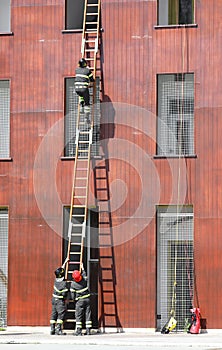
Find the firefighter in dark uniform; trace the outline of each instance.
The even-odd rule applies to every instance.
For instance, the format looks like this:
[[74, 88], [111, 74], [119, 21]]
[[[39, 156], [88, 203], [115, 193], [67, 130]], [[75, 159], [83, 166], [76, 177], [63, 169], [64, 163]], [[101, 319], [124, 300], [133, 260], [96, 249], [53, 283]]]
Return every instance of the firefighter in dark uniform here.
[[91, 113], [90, 112], [90, 103], [89, 86], [90, 82], [94, 82], [94, 79], [93, 74], [87, 65], [86, 59], [82, 58], [79, 61], [78, 66], [75, 71], [75, 90], [76, 92], [79, 97], [80, 104], [83, 108], [84, 105], [84, 112], [87, 114]]
[[66, 309], [66, 301], [68, 294], [68, 287], [67, 283], [64, 279], [65, 273], [64, 267], [59, 267], [54, 271], [56, 278], [55, 277], [54, 287], [52, 301], [52, 310], [50, 322], [51, 328], [50, 334], [53, 335], [55, 334], [60, 335], [65, 335], [62, 330], [62, 327], [64, 320]]
[[83, 318], [85, 314], [86, 332], [86, 334], [90, 336], [92, 324], [91, 318], [90, 295], [90, 293], [87, 284], [87, 277], [82, 264], [82, 272], [81, 274], [79, 270], [74, 270], [72, 274], [73, 280], [71, 283], [70, 290], [72, 299], [76, 301], [75, 311], [76, 321], [76, 332], [73, 334], [78, 336], [82, 334], [82, 328]]

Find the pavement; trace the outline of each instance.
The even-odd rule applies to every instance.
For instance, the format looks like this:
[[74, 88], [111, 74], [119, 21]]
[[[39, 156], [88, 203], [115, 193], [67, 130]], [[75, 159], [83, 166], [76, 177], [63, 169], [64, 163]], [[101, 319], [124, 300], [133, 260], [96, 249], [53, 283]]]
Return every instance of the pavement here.
[[168, 334], [162, 334], [152, 329], [125, 329], [120, 332], [111, 329], [104, 332], [103, 331], [93, 330], [93, 334], [89, 336], [85, 335], [79, 337], [73, 336], [73, 331], [67, 330], [67, 334], [63, 336], [54, 335], [50, 335], [50, 327], [17, 327], [11, 326], [6, 328], [6, 330], [0, 331], [0, 350], [1, 348], [1, 344], [64, 344], [97, 345], [100, 347], [107, 345], [114, 347], [120, 347], [122, 348], [131, 346], [142, 349], [157, 348], [171, 348], [180, 349], [184, 348], [207, 349], [211, 349], [215, 350], [222, 349], [222, 329], [218, 330], [205, 330], [204, 333], [196, 334], [180, 333], [172, 332]]

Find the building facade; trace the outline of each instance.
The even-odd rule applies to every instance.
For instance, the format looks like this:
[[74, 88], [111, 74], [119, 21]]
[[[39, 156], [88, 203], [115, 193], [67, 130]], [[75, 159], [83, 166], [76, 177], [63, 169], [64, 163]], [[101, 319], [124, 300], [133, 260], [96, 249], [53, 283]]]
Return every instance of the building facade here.
[[[200, 307], [202, 328], [222, 328], [220, 305], [221, 270], [222, 266], [220, 240], [222, 205], [220, 155], [222, 151], [220, 110], [221, 106], [220, 78], [222, 1], [202, 0], [101, 0], [101, 27], [98, 58], [98, 98], [101, 103], [94, 141], [89, 188], [89, 205], [88, 240], [86, 244], [86, 262], [94, 294], [94, 308], [100, 327], [135, 328], [152, 328], [161, 330], [171, 311], [175, 312], [179, 331], [185, 328], [192, 307]], [[71, 195], [73, 167], [75, 160], [75, 121], [72, 116], [77, 104], [73, 88], [75, 68], [81, 55], [82, 27], [84, 8], [84, 0], [2, 0], [0, 4], [0, 255], [0, 320], [2, 325], [48, 325], [51, 311], [51, 296], [55, 270], [63, 261], [66, 255], [67, 221]]]

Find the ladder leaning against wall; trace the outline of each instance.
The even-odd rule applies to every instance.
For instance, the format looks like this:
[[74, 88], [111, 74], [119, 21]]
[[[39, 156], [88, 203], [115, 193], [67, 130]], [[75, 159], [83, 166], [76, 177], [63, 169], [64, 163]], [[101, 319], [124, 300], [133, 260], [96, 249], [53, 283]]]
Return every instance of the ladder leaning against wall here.
[[[85, 115], [81, 111], [80, 105], [78, 103], [78, 108], [76, 128], [76, 139], [75, 144], [76, 148], [73, 175], [70, 211], [68, 231], [68, 245], [67, 258], [69, 259], [66, 265], [66, 279], [71, 282], [72, 278], [72, 273], [75, 269], [81, 271], [81, 266], [83, 261], [84, 243], [86, 229], [88, 202], [88, 193], [90, 166], [91, 150], [93, 134], [95, 108], [96, 90], [96, 82], [94, 82], [92, 88], [90, 88], [90, 94], [91, 108], [90, 115], [91, 123], [89, 126], [85, 121]], [[96, 78], [96, 69], [99, 38], [99, 34], [100, 30], [99, 26], [100, 18], [100, 0], [85, 0], [85, 4], [83, 22], [83, 30], [82, 37], [81, 54], [85, 59], [89, 67], [93, 73], [94, 78]], [[73, 315], [74, 310], [68, 308], [66, 322], [75, 322]]]

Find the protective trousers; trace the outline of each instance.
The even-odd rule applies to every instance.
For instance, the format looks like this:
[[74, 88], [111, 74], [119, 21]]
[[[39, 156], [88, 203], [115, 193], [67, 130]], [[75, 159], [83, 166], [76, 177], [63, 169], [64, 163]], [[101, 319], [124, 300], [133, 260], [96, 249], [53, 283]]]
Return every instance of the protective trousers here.
[[82, 329], [82, 327], [84, 316], [85, 315], [86, 330], [92, 327], [91, 315], [90, 300], [89, 298], [84, 298], [76, 301], [76, 314], [75, 312], [76, 320], [76, 326], [77, 330], [78, 328]]
[[66, 307], [64, 299], [57, 299], [53, 298], [52, 303], [52, 310], [50, 322], [52, 324], [54, 320], [54, 323], [63, 323], [65, 317]]
[[77, 88], [76, 91], [77, 95], [80, 95], [78, 96], [83, 97], [84, 101], [86, 106], [89, 106], [90, 104], [90, 100], [89, 89], [87, 88]]

